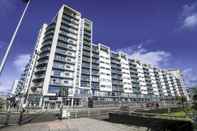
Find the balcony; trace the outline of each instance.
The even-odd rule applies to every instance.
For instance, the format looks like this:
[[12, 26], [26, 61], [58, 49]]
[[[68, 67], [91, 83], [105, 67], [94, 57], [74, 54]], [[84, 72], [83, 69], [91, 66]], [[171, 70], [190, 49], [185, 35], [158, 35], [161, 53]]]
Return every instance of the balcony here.
[[65, 13], [63, 15], [63, 19], [73, 23], [77, 25], [79, 22], [80, 21], [76, 18]]
[[53, 78], [62, 78], [69, 79], [73, 79], [74, 76], [72, 75], [63, 75], [65, 74], [57, 75], [53, 74], [52, 77]]
[[113, 64], [112, 62], [111, 67], [111, 68], [120, 69], [121, 69], [121, 66], [120, 66], [116, 64]]
[[123, 86], [122, 82], [119, 82], [112, 80], [112, 85], [115, 86]]
[[72, 82], [68, 83], [61, 82], [63, 81], [57, 82], [52, 81], [51, 80], [50, 85], [58, 86], [62, 86], [73, 87], [73, 83]]
[[83, 57], [82, 60], [82, 61], [90, 63], [90, 58]]
[[44, 37], [44, 41], [51, 40], [53, 39], [53, 35], [48, 35]]
[[71, 23], [64, 21], [62, 21], [62, 26], [60, 27], [65, 29], [65, 30], [69, 28], [74, 29], [72, 30], [78, 31], [78, 25], [74, 24], [75, 23]]
[[72, 59], [66, 58], [64, 59], [60, 58], [62, 59], [56, 58], [53, 60], [55, 61], [63, 63], [67, 63], [70, 64], [75, 65], [75, 61]]
[[117, 74], [122, 75], [122, 72], [121, 71], [112, 69], [111, 71], [112, 75]]
[[48, 30], [45, 32], [45, 36], [52, 35], [54, 35], [54, 30], [56, 29], [50, 29], [52, 30]]
[[83, 56], [90, 57], [90, 53], [88, 52], [83, 51]]
[[84, 34], [84, 39], [89, 40], [91, 40], [91, 36], [89, 35], [87, 35], [87, 32], [85, 36]]
[[136, 76], [138, 75], [138, 72], [136, 71], [131, 71], [130, 69], [130, 74]]
[[77, 35], [76, 36], [78, 35], [78, 31], [74, 30], [70, 28], [65, 28], [61, 27], [60, 30], [61, 33], [66, 34], [68, 33], [69, 35], [69, 33], [73, 35]]
[[52, 43], [52, 41], [45, 41], [47, 42], [43, 42], [42, 45], [41, 49], [45, 47], [45, 46], [49, 46], [50, 47]]
[[35, 73], [36, 72], [42, 72], [46, 71], [47, 67], [36, 67]]
[[93, 54], [92, 53], [92, 58], [94, 58], [99, 59], [99, 55]]
[[87, 38], [91, 38], [91, 33], [89, 32], [84, 32], [84, 36], [89, 37]]
[[92, 70], [99, 70], [99, 66], [93, 65], [92, 66]]
[[112, 75], [112, 79], [115, 79], [122, 80], [122, 77], [119, 75]]
[[99, 60], [92, 59], [92, 63], [98, 65], [99, 64]]
[[39, 62], [41, 59], [45, 59], [46, 58], [47, 59], [49, 57], [50, 53], [41, 53], [39, 56], [39, 60], [38, 58]]
[[41, 74], [41, 75], [36, 74], [35, 76], [34, 74], [33, 81], [34, 82], [38, 82], [42, 81], [45, 77], [45, 74]]
[[55, 27], [56, 23], [52, 23], [49, 25], [48, 26], [46, 30], [53, 30]]
[[63, 16], [64, 18], [68, 17], [66, 18], [71, 19], [77, 22], [78, 24], [79, 20], [79, 19], [74, 16], [69, 14], [65, 11], [63, 12]]
[[[64, 43], [75, 45], [76, 45], [76, 41], [78, 40], [74, 38], [60, 33], [58, 41]], [[74, 42], [75, 42], [75, 43], [74, 44]]]
[[83, 49], [87, 51], [90, 51], [91, 49], [91, 48], [87, 46], [83, 46]]
[[52, 42], [46, 42], [50, 44], [43, 45], [41, 48], [41, 53], [39, 54], [42, 54], [44, 52], [50, 52], [51, 48], [51, 44], [50, 43]]
[[132, 86], [132, 88], [139, 89], [140, 89], [140, 85], [137, 83], [133, 83]]
[[90, 67], [90, 63], [87, 63], [83, 61], [82, 64], [82, 68], [89, 69]]
[[63, 49], [64, 50], [68, 50], [74, 52], [76, 51], [76, 47], [74, 46], [73, 46], [66, 44], [62, 43], [58, 43], [57, 46], [59, 48]]
[[112, 91], [115, 92], [123, 92], [123, 88], [122, 87], [113, 85], [112, 87]]
[[77, 35], [74, 35], [71, 33], [60, 32], [59, 35], [60, 36], [73, 39], [73, 40], [77, 40], [77, 38], [78, 40]]
[[93, 86], [92, 84], [92, 89], [95, 90], [99, 90], [99, 86]]
[[82, 72], [81, 73], [86, 75], [90, 75], [90, 71], [86, 71], [82, 69]]
[[92, 86], [98, 86], [99, 88], [99, 83], [97, 82], [93, 82], [92, 80], [91, 85]]
[[147, 79], [146, 80], [145, 79], [146, 83], [151, 83], [151, 80]]
[[88, 86], [90, 86], [89, 81], [90, 83], [90, 77], [88, 76], [82, 76], [81, 79], [81, 81], [86, 82], [88, 82]]
[[131, 79], [131, 82], [134, 83], [138, 83], [139, 85], [139, 81], [138, 78], [134, 78], [136, 79]]
[[92, 33], [91, 32], [91, 28], [86, 26], [85, 25], [84, 32]]
[[38, 88], [43, 86], [43, 82], [41, 82], [35, 83], [35, 82], [30, 86], [32, 87], [36, 88], [34, 87]]
[[99, 78], [92, 78], [92, 82], [99, 82]]
[[38, 61], [37, 65], [46, 64], [48, 64], [48, 60], [42, 60]]
[[99, 54], [99, 51], [97, 47], [96, 49], [93, 45], [92, 50], [92, 52], [96, 54]]
[[69, 57], [73, 59], [75, 58], [75, 53], [70, 52], [70, 51], [56, 50], [56, 54], [61, 55], [65, 57]]
[[85, 41], [87, 43], [91, 43], [91, 39], [87, 39], [85, 36], [83, 40], [85, 44]]

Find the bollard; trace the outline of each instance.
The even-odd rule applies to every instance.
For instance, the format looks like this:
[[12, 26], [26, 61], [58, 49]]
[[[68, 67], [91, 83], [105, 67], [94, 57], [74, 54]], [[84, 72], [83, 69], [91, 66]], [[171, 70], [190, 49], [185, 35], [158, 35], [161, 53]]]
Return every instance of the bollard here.
[[75, 120], [77, 117], [78, 109], [77, 111], [76, 109], [75, 114]]
[[90, 117], [90, 113], [88, 108], [88, 117]]
[[100, 116], [100, 110], [98, 110], [98, 116]]

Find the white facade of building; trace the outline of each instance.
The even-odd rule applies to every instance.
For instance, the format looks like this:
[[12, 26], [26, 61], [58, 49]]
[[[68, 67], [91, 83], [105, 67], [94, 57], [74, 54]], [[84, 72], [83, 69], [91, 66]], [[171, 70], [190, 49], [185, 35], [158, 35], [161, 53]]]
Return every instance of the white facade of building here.
[[39, 33], [35, 49], [30, 62], [30, 65], [27, 71], [29, 75], [25, 77], [26, 81], [24, 81], [26, 93], [28, 89], [29, 98], [31, 106], [42, 106], [46, 108], [55, 108], [60, 107], [61, 104], [70, 105], [73, 101], [75, 105], [80, 104], [85, 97], [89, 97], [108, 101], [117, 101], [117, 98], [130, 102], [137, 99], [141, 101], [159, 100], [176, 96], [185, 95], [183, 82], [181, 77], [178, 77], [169, 71], [153, 67], [150, 65], [144, 64], [137, 60], [128, 57], [128, 55], [122, 52], [114, 52], [108, 47], [102, 44], [93, 44], [92, 40], [93, 28], [93, 22], [85, 18], [81, 18], [81, 13], [65, 5], [64, 4], [49, 25], [44, 24]]

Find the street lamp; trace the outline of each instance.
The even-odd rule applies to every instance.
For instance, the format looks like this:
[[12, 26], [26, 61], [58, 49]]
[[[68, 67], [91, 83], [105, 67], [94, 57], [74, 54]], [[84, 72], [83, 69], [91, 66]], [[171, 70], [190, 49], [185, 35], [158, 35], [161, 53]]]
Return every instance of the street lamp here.
[[18, 31], [21, 25], [23, 19], [25, 15], [31, 0], [21, 0], [25, 3], [27, 3], [25, 8], [20, 19], [14, 32], [11, 39], [7, 49], [6, 50], [5, 55], [3, 57], [2, 61], [0, 65], [0, 77], [1, 75], [1, 74], [5, 65], [7, 58], [9, 54], [11, 48], [13, 44]]

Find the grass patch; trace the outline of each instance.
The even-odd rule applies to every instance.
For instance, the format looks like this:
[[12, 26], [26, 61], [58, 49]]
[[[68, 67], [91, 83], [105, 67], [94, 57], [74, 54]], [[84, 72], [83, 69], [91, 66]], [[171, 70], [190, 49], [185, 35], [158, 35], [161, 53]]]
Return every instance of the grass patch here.
[[181, 111], [177, 112], [164, 113], [161, 115], [167, 115], [177, 117], [182, 117], [180, 118], [186, 117], [186, 113], [184, 111]]

